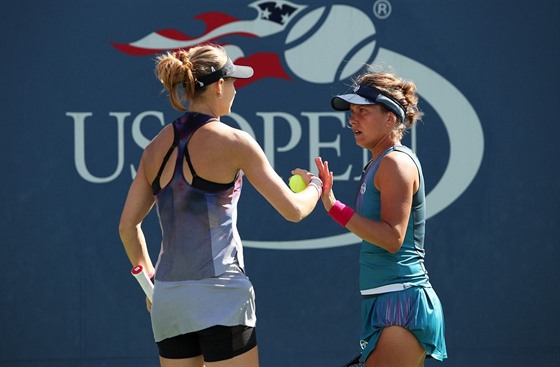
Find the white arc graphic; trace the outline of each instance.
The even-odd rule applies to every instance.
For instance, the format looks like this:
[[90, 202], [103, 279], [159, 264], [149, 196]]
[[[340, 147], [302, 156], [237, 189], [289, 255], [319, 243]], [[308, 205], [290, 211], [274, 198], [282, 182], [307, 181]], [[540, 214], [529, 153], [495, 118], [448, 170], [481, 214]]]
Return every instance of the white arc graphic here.
[[480, 121], [473, 107], [462, 93], [454, 86], [439, 74], [425, 66], [403, 55], [381, 48], [376, 59], [382, 60], [404, 74], [415, 82], [422, 97], [427, 100], [439, 115], [445, 126], [449, 137], [450, 148], [448, 165], [442, 177], [438, 183], [427, 196], [427, 219], [446, 208], [466, 190], [476, 175], [481, 164], [484, 151], [484, 136]]
[[[405, 75], [416, 83], [420, 94], [434, 109], [439, 115], [447, 130], [450, 144], [449, 160], [445, 171], [440, 180], [427, 196], [427, 218], [434, 216], [443, 210], [459, 197], [468, 187], [476, 175], [481, 164], [484, 151], [484, 136], [480, 121], [473, 107], [462, 93], [442, 76], [429, 68], [407, 57], [380, 47], [377, 57], [372, 63], [381, 63], [390, 65], [401, 74]], [[360, 239], [352, 233], [347, 233], [328, 237], [289, 241], [257, 241], [243, 240], [244, 246], [253, 248], [291, 250], [316, 249], [337, 247], [359, 243]]]

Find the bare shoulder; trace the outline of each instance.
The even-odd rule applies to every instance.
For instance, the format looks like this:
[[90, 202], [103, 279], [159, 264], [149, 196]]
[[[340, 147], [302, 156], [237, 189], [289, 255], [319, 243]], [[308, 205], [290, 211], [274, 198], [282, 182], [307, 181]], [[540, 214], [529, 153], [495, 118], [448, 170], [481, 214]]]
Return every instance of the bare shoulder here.
[[252, 136], [248, 133], [243, 130], [221, 123], [221, 124], [214, 127], [217, 134], [220, 138], [227, 142], [227, 141], [235, 143], [240, 143], [247, 142], [247, 140], [254, 140]]
[[173, 143], [174, 135], [172, 124], [168, 124], [162, 128], [158, 134], [151, 140], [144, 150], [144, 155], [151, 155], [156, 154], [159, 150], [163, 149], [167, 150], [172, 143]]
[[172, 125], [168, 124], [161, 129], [159, 133], [155, 136], [145, 148], [141, 158], [142, 162], [141, 163], [149, 174], [153, 171], [158, 169], [165, 154], [173, 143], [174, 137], [174, 133]]
[[389, 180], [394, 183], [399, 182], [406, 183], [415, 187], [418, 180], [418, 169], [410, 156], [399, 152], [392, 152], [383, 157], [380, 163], [378, 171], [379, 175], [376, 175], [376, 181], [379, 177], [381, 183], [384, 180]]
[[220, 126], [215, 126], [212, 132], [212, 138], [215, 143], [217, 149], [235, 150], [237, 154], [241, 154], [247, 150], [251, 151], [258, 147], [258, 144], [254, 138], [248, 133], [240, 129], [223, 124]]
[[400, 166], [403, 168], [414, 168], [415, 164], [412, 158], [407, 154], [402, 153], [397, 151], [393, 151], [388, 154], [383, 158], [382, 163], [393, 166]]
[[388, 154], [381, 160], [378, 171], [381, 175], [375, 175], [393, 180], [400, 179], [408, 182], [412, 182], [416, 181], [418, 173], [415, 163], [409, 155], [398, 152], [392, 152]]
[[258, 172], [263, 170], [267, 163], [267, 159], [261, 147], [254, 137], [246, 131], [222, 124], [217, 135], [215, 142], [216, 150], [223, 157], [228, 157], [229, 162], [237, 169], [242, 169], [246, 174], [250, 176], [252, 172]]

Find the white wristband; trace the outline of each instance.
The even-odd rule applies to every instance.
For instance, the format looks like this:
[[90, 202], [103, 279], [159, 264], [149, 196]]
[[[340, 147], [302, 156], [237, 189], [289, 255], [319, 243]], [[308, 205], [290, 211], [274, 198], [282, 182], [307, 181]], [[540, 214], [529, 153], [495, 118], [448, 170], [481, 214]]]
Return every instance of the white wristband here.
[[321, 180], [321, 179], [316, 176], [313, 176], [308, 184], [308, 186], [313, 186], [317, 191], [320, 198], [322, 194], [322, 188], [323, 184]]

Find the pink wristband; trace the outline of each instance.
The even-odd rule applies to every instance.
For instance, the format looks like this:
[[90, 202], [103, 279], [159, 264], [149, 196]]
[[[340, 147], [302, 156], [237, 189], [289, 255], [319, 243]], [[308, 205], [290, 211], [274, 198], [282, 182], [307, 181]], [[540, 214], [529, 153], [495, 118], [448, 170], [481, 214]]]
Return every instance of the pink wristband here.
[[354, 215], [355, 211], [341, 202], [337, 200], [327, 213], [337, 222], [344, 227], [345, 227], [349, 220]]

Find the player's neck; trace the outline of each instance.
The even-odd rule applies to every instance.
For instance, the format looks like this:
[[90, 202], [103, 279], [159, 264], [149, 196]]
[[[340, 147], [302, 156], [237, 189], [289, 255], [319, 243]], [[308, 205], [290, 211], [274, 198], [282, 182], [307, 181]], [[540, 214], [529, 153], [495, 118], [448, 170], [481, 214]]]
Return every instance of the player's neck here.
[[372, 156], [372, 160], [374, 160], [378, 158], [381, 154], [391, 147], [396, 145], [400, 145], [400, 141], [395, 139], [394, 138], [392, 133], [389, 133], [380, 138], [380, 139], [370, 151]]
[[213, 106], [207, 104], [201, 103], [191, 103], [189, 106], [189, 112], [205, 114], [211, 116], [218, 118], [220, 117], [217, 113], [216, 108], [213, 108]]

